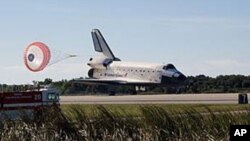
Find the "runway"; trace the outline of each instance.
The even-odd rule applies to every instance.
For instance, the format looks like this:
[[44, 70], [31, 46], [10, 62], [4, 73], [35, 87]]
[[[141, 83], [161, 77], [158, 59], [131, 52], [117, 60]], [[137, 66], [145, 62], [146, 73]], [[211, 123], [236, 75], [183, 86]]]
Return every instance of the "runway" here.
[[[165, 95], [161, 94], [153, 95], [134, 95], [114, 96], [61, 96], [60, 99], [60, 103], [63, 104], [237, 104], [238, 102], [238, 93], [234, 94], [230, 93], [224, 93], [222, 94], [177, 94], [179, 95], [173, 94], [169, 94]], [[248, 93], [248, 99], [250, 95]]]

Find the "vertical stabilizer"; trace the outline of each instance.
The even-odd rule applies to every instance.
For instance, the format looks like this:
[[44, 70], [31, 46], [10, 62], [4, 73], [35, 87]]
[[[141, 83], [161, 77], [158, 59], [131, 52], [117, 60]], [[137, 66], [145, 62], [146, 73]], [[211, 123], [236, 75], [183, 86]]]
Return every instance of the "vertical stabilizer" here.
[[120, 61], [120, 59], [116, 58], [110, 49], [107, 43], [101, 33], [98, 29], [93, 29], [92, 32], [91, 32], [94, 45], [95, 51], [103, 53], [103, 55], [104, 55], [109, 58], [113, 60], [114, 61]]

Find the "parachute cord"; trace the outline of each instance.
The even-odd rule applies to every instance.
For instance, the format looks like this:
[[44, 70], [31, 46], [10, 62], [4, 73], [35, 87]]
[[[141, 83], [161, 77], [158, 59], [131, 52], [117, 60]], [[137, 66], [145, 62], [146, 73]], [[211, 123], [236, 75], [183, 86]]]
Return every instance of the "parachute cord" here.
[[76, 55], [69, 55], [63, 58], [59, 59], [57, 59], [57, 60], [52, 62], [47, 65], [50, 66], [57, 63], [67, 59], [70, 58], [79, 57]]

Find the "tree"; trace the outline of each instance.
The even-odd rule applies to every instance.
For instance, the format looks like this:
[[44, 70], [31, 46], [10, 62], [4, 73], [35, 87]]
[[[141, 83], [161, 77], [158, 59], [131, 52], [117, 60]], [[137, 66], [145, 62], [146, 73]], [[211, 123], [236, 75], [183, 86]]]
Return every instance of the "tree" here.
[[52, 84], [53, 80], [49, 78], [46, 78], [43, 83], [45, 85], [47, 85]]

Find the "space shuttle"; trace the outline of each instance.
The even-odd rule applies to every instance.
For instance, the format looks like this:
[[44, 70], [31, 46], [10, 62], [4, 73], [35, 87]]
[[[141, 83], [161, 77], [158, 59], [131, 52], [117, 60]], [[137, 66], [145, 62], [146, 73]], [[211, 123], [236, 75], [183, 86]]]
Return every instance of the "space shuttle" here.
[[138, 62], [127, 62], [123, 61], [114, 55], [101, 33], [98, 29], [93, 29], [91, 33], [93, 41], [95, 51], [98, 52], [98, 55], [92, 58], [90, 58], [87, 64], [91, 68], [88, 72], [88, 78], [79, 80], [77, 80], [81, 83], [89, 84], [104, 85], [125, 85], [142, 86], [159, 85], [164, 86], [170, 85], [177, 84], [184, 82], [186, 78], [173, 64], [160, 64], [156, 63]]

